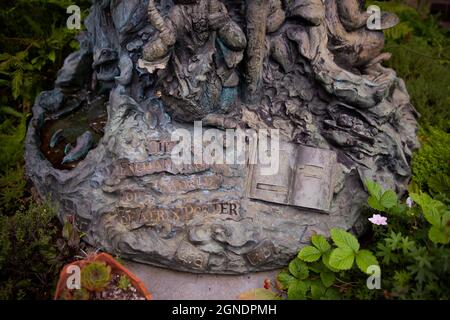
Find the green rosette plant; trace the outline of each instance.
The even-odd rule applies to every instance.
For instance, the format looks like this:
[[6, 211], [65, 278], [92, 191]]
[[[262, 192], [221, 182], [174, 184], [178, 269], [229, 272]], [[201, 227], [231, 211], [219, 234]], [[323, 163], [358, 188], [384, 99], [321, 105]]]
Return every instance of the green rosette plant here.
[[81, 283], [82, 287], [90, 291], [99, 292], [104, 290], [110, 282], [111, 278], [111, 267], [104, 262], [99, 261], [95, 261], [88, 264], [81, 269]]

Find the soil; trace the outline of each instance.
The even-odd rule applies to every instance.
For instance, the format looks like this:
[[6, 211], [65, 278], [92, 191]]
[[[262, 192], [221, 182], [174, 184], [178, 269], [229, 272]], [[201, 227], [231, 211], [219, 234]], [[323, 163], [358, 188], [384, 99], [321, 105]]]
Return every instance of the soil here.
[[104, 291], [94, 294], [91, 300], [146, 300], [144, 296], [131, 284], [128, 289], [124, 290], [118, 287], [118, 285], [121, 275], [119, 274], [113, 274], [110, 283]]

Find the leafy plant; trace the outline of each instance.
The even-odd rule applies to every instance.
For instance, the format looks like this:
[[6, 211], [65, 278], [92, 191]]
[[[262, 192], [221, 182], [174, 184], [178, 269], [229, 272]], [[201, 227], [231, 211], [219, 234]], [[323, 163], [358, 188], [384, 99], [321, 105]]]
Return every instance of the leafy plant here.
[[73, 291], [70, 301], [71, 300], [78, 300], [85, 301], [90, 299], [90, 292], [87, 290], [83, 288], [76, 290]]
[[[66, 26], [67, 15], [66, 10], [73, 2], [65, 0], [59, 0], [9, 1], [2, 1], [2, 7], [0, 11], [0, 32], [3, 41], [0, 47], [0, 90], [9, 100], [4, 102], [10, 105], [18, 105], [23, 111], [28, 112], [35, 97], [39, 92], [49, 87], [58, 69], [62, 64], [64, 57], [78, 46], [75, 37], [77, 30], [69, 30]], [[90, 5], [87, 0], [78, 1], [77, 5], [86, 8]]]
[[88, 264], [81, 269], [81, 283], [82, 287], [90, 291], [100, 292], [104, 290], [110, 282], [111, 278], [111, 267], [102, 261], [95, 261]]
[[[75, 40], [76, 31], [66, 29], [67, 7], [73, 3], [67, 0], [3, 0], [0, 9], [0, 82], [0, 261], [0, 299], [47, 299], [51, 298], [59, 271], [62, 265], [68, 262], [79, 249], [77, 242], [78, 231], [73, 229], [69, 238], [60, 237], [60, 224], [55, 215], [53, 208], [48, 204], [40, 204], [33, 202], [25, 179], [23, 155], [26, 130], [31, 106], [38, 92], [52, 87], [57, 70], [61, 67], [64, 58], [78, 46]], [[83, 0], [76, 3], [83, 8], [89, 8], [91, 1]]]
[[281, 289], [287, 290], [288, 299], [336, 299], [341, 297], [339, 290], [340, 286], [336, 284], [337, 275], [343, 271], [352, 269], [355, 265], [366, 274], [369, 266], [378, 264], [377, 260], [370, 250], [360, 249], [359, 241], [351, 234], [341, 229], [335, 228], [331, 230], [331, 238], [333, 241], [333, 246], [329, 244], [325, 237], [321, 235], [313, 235], [311, 238], [312, 245], [304, 247], [299, 253], [297, 258], [290, 263], [288, 269], [278, 275], [278, 279]]
[[59, 229], [53, 208], [48, 204], [39, 205], [31, 203], [26, 207], [21, 208], [11, 216], [0, 215], [0, 299], [50, 299], [59, 271], [68, 258], [59, 248]]
[[380, 185], [370, 180], [366, 180], [365, 185], [369, 193], [368, 203], [370, 207], [376, 210], [380, 211], [401, 210], [398, 203], [398, 199], [396, 193], [391, 190], [383, 191]]
[[442, 202], [433, 199], [425, 193], [417, 194], [412, 193], [410, 196], [421, 208], [424, 216], [427, 221], [431, 224], [431, 228], [429, 229], [428, 236], [431, 241], [436, 244], [447, 244], [450, 242], [449, 238], [450, 220], [450, 212], [446, 206]]
[[[448, 206], [424, 193], [409, 194], [417, 206], [410, 203], [410, 206], [400, 203], [396, 194], [390, 190], [385, 190], [375, 181], [366, 181], [366, 187], [369, 193], [368, 204], [374, 211], [388, 215], [389, 222], [387, 226], [374, 226], [371, 240], [362, 248], [357, 238], [342, 229], [330, 229], [332, 244], [323, 235], [312, 235], [310, 245], [301, 249], [298, 255], [289, 265], [288, 269], [280, 273], [277, 278], [280, 289], [286, 292], [288, 299], [429, 299], [437, 298], [446, 300], [450, 295], [450, 285], [448, 277], [450, 257], [450, 250], [448, 246], [449, 213]], [[366, 284], [367, 277], [364, 273], [370, 274], [368, 267], [377, 265], [381, 268], [382, 290], [370, 290]]]
[[421, 139], [422, 145], [420, 150], [414, 154], [412, 162], [413, 174], [414, 181], [425, 191], [428, 191], [438, 197], [450, 204], [450, 148], [448, 147], [450, 144], [450, 138], [449, 134], [439, 129], [430, 127], [427, 131], [422, 130]]
[[[383, 283], [385, 291], [389, 298], [414, 299], [444, 298], [450, 295], [450, 284], [446, 275], [449, 269], [450, 251], [448, 247], [449, 215], [448, 206], [424, 193], [410, 193], [410, 206], [402, 205], [398, 201], [389, 208], [376, 206], [375, 210], [380, 210], [388, 215], [390, 221], [388, 227], [382, 228], [374, 225], [374, 237], [372, 245], [375, 249], [375, 254], [380, 260], [384, 279]], [[366, 184], [370, 194], [384, 192], [380, 186], [369, 180]], [[392, 208], [401, 208], [401, 210], [392, 210]], [[417, 206], [412, 203], [413, 200]]]
[[26, 183], [23, 172], [23, 155], [24, 141], [26, 129], [26, 122], [28, 115], [20, 113], [9, 107], [0, 107], [0, 119], [5, 119], [0, 125], [0, 188], [2, 192], [0, 196], [0, 208], [2, 212], [13, 212], [19, 208], [22, 203], [18, 200], [24, 196], [25, 192]]
[[131, 286], [131, 282], [127, 275], [121, 275], [119, 279], [118, 286], [120, 289], [125, 290], [129, 289]]

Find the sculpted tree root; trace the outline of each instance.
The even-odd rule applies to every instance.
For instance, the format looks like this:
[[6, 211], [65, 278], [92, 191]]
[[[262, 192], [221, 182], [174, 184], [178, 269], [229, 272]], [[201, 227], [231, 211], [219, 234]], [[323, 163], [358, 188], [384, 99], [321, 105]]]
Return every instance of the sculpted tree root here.
[[[143, 1], [139, 0], [115, 1], [94, 1], [86, 23], [87, 31], [80, 36], [81, 49], [69, 56], [59, 73], [54, 90], [42, 93], [36, 100], [26, 140], [26, 169], [40, 196], [55, 203], [60, 219], [74, 215], [77, 225], [91, 245], [136, 261], [197, 273], [245, 273], [283, 267], [315, 233], [328, 234], [330, 227], [340, 227], [361, 235], [368, 220], [361, 213], [367, 197], [363, 184], [365, 178], [375, 179], [386, 187], [403, 193], [409, 180], [412, 151], [418, 147], [416, 115], [402, 80], [380, 63], [390, 55], [383, 53], [382, 32], [365, 29], [366, 16], [358, 1], [312, 0], [293, 0], [223, 1], [215, 0]], [[260, 164], [250, 163], [257, 145], [253, 139], [244, 140], [245, 152], [235, 164], [175, 163], [170, 156], [176, 145], [170, 138], [177, 128], [192, 133], [202, 120], [203, 130], [213, 128], [224, 134], [227, 129], [243, 130], [278, 129], [280, 133], [279, 171], [274, 175], [263, 175]], [[193, 139], [193, 150], [201, 148], [203, 144]], [[389, 16], [383, 27], [396, 20]]]

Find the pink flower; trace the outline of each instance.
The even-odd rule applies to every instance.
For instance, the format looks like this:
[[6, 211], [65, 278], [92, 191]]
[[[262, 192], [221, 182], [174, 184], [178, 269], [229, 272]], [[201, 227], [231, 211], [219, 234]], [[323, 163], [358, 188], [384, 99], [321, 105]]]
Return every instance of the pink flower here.
[[368, 219], [370, 222], [376, 225], [387, 225], [387, 217], [384, 217], [378, 214], [374, 214], [371, 218]]
[[413, 208], [412, 207], [414, 203], [412, 199], [413, 198], [408, 197], [406, 200], [406, 204], [409, 208]]

